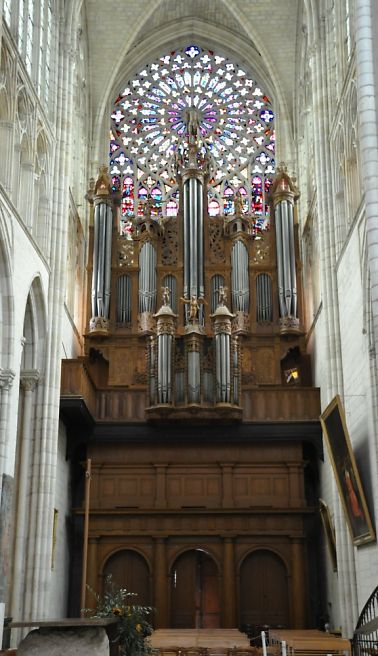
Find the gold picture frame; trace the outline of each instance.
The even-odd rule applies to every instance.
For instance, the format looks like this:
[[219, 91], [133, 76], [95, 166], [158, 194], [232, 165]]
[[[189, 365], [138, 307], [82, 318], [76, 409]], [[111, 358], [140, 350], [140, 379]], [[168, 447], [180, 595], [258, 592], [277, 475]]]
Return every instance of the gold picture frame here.
[[328, 548], [333, 570], [335, 572], [337, 572], [337, 558], [336, 545], [335, 532], [330, 513], [328, 506], [323, 499], [319, 498], [319, 510], [324, 531]]
[[376, 538], [366, 501], [357, 466], [353, 452], [347, 428], [344, 410], [338, 394], [331, 402], [320, 416], [321, 425], [325, 436], [328, 450], [347, 522], [351, 535], [354, 544], [358, 546], [374, 541]]

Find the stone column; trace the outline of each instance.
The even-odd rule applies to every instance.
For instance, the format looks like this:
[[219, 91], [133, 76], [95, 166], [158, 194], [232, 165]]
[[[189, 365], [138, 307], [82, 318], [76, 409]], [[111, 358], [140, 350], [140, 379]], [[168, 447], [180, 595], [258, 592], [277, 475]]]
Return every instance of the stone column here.
[[0, 501], [0, 548], [1, 552], [0, 565], [0, 644], [2, 643], [3, 627], [3, 622], [9, 582], [9, 574], [7, 570], [6, 563], [10, 561], [10, 539], [11, 530], [9, 514], [12, 494], [13, 480], [10, 476], [5, 476], [6, 466], [6, 456], [8, 429], [9, 405], [9, 394], [15, 375], [14, 371], [8, 370], [0, 369]]
[[17, 499], [13, 567], [13, 576], [11, 596], [11, 613], [13, 617], [23, 617], [23, 587], [25, 567], [25, 560], [28, 532], [28, 489], [29, 473], [31, 466], [31, 446], [33, 435], [33, 401], [34, 391], [38, 382], [39, 374], [38, 370], [21, 371], [20, 384], [23, 394], [23, 401], [20, 436], [19, 465], [17, 480]]
[[235, 570], [234, 547], [233, 537], [226, 537], [223, 541], [223, 607], [223, 628], [232, 628], [236, 627], [238, 623], [236, 617], [236, 583]]
[[168, 613], [168, 582], [166, 556], [166, 549], [165, 538], [157, 537], [154, 540], [154, 575], [153, 579], [154, 583], [154, 607], [156, 608], [155, 619], [155, 628], [165, 628], [169, 626]]
[[301, 629], [306, 627], [306, 606], [305, 587], [304, 583], [305, 579], [304, 556], [304, 544], [302, 539], [298, 538], [294, 538], [291, 543], [292, 578], [291, 595], [292, 617], [292, 624], [294, 629]]
[[[15, 374], [11, 369], [0, 369], [0, 475], [1, 477], [5, 470], [6, 455], [8, 419], [10, 390], [12, 386]], [[1, 478], [0, 483], [1, 485]]]
[[[335, 238], [336, 230], [333, 222], [332, 179], [330, 168], [325, 163], [333, 161], [328, 135], [333, 109], [329, 102], [333, 92], [327, 73], [328, 68], [326, 48], [322, 46], [327, 40], [327, 24], [324, 16], [314, 14], [314, 23], [310, 48], [311, 67], [313, 72], [313, 86], [314, 124], [314, 167], [317, 184], [316, 192], [319, 222], [319, 248], [321, 275], [322, 312], [324, 327], [324, 352], [323, 359], [329, 364], [322, 372], [322, 405], [328, 403], [336, 393], [343, 395], [344, 384], [343, 379], [337, 273], [335, 254], [336, 247]], [[353, 548], [340, 504], [337, 486], [333, 483], [332, 493], [335, 511], [335, 524], [337, 536], [338, 582], [339, 599], [347, 601], [339, 605], [340, 620], [343, 627], [344, 635], [352, 635], [358, 616], [358, 605], [357, 584]], [[360, 126], [368, 126], [369, 138], [369, 161], [373, 163], [372, 139], [366, 116], [360, 114]], [[356, 3], [356, 14], [357, 24], [359, 11], [357, 5], [369, 5], [371, 0]], [[364, 84], [365, 90], [372, 99], [371, 90]], [[364, 173], [364, 154], [361, 159], [361, 166]], [[369, 68], [371, 64], [365, 59], [366, 51], [363, 56]], [[358, 48], [356, 42], [356, 52], [358, 60]], [[370, 36], [367, 42], [372, 43]], [[366, 210], [369, 204], [367, 200]]]

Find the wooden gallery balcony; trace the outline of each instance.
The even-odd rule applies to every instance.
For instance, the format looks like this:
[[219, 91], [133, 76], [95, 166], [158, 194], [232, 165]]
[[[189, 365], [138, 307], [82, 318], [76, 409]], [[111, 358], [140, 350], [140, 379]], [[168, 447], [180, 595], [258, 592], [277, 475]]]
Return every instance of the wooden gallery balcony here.
[[[86, 368], [84, 359], [62, 360], [61, 399], [61, 410], [64, 421], [77, 425], [85, 423], [91, 426], [108, 424], [108, 431], [112, 424], [125, 424], [142, 425], [148, 421], [146, 388], [143, 386], [130, 388], [111, 386], [101, 387], [95, 385]], [[242, 419], [239, 425], [256, 424], [260, 425], [269, 424], [274, 433], [279, 438], [283, 431], [293, 431], [295, 425], [311, 433], [318, 443], [320, 436], [320, 426], [319, 422], [320, 406], [319, 389], [310, 387], [269, 385], [244, 389], [242, 395]], [[193, 420], [201, 420], [201, 408], [197, 407], [193, 415]], [[188, 417], [184, 420], [188, 423]]]

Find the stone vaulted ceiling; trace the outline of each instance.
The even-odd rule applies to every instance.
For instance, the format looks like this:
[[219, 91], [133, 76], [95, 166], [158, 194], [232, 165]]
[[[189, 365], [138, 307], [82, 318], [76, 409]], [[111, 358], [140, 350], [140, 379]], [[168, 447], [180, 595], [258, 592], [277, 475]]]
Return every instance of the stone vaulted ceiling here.
[[[97, 117], [104, 100], [109, 103], [109, 98], [104, 98], [109, 91], [109, 81], [120, 77], [122, 70], [135, 48], [143, 49], [143, 41], [159, 34], [163, 27], [172, 26], [172, 39], [175, 35], [175, 29], [186, 20], [189, 26], [191, 18], [197, 25], [199, 20], [206, 25], [206, 32], [211, 36], [213, 28], [224, 30], [226, 47], [229, 37], [235, 43], [249, 43], [279, 90], [290, 116], [295, 88], [295, 63], [297, 24], [301, 0], [111, 0], [85, 0], [85, 5], [88, 33], [91, 97], [93, 117]], [[195, 40], [196, 34], [194, 29], [187, 37]]]

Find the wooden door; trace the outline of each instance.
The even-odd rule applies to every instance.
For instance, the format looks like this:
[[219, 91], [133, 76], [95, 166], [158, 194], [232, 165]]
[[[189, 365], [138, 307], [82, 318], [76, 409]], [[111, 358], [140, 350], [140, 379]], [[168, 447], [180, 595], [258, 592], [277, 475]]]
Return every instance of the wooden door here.
[[272, 552], [265, 550], [259, 550], [246, 557], [242, 564], [240, 571], [240, 625], [249, 624], [258, 627], [263, 625], [288, 627], [290, 619], [288, 585], [286, 568], [282, 560]]
[[197, 552], [197, 567], [199, 570], [199, 587], [200, 593], [199, 616], [199, 628], [219, 628], [220, 624], [220, 610], [219, 587], [219, 579], [218, 570], [215, 561], [209, 555], [204, 552]]
[[111, 574], [112, 580], [117, 587], [125, 588], [130, 592], [136, 593], [138, 597], [130, 597], [130, 605], [134, 604], [152, 606], [151, 600], [150, 579], [149, 570], [146, 562], [142, 556], [136, 552], [131, 550], [122, 550], [111, 556], [105, 565], [103, 573], [105, 577]]
[[174, 563], [171, 574], [171, 627], [176, 628], [215, 628], [220, 626], [219, 578], [216, 563], [208, 554], [201, 550], [191, 550], [180, 556]]

